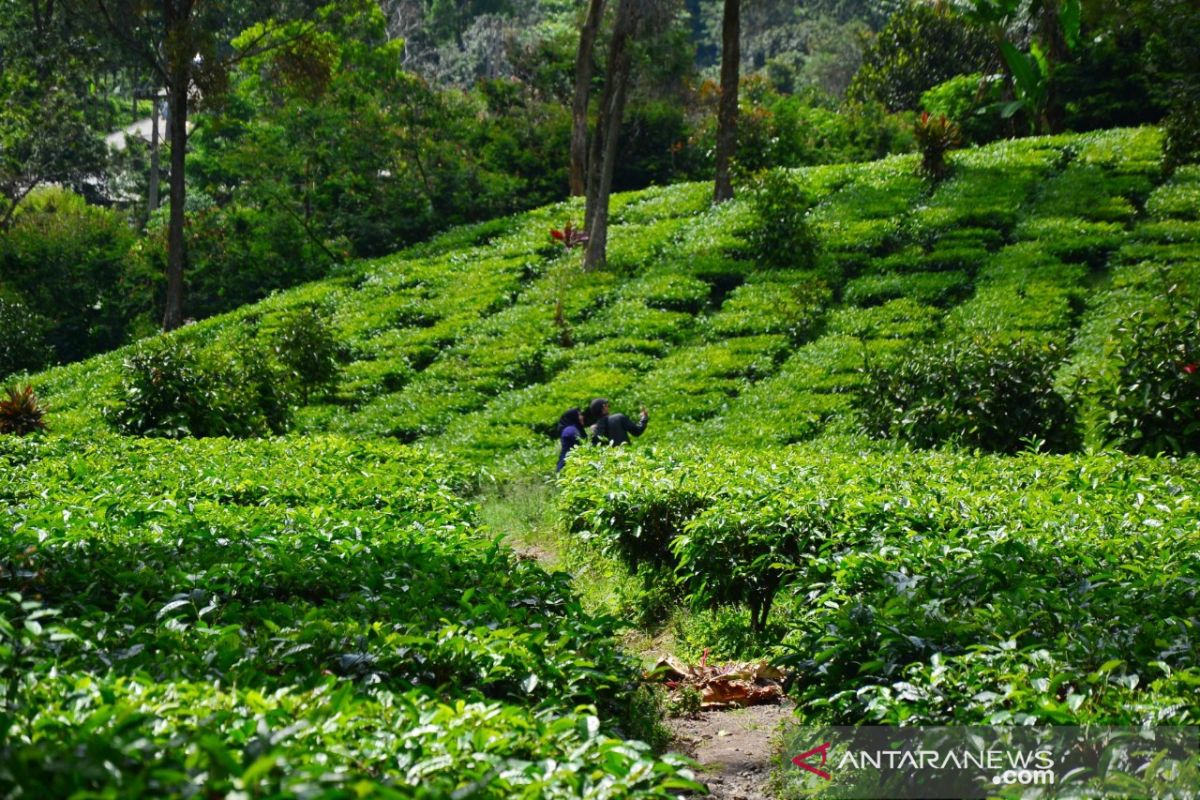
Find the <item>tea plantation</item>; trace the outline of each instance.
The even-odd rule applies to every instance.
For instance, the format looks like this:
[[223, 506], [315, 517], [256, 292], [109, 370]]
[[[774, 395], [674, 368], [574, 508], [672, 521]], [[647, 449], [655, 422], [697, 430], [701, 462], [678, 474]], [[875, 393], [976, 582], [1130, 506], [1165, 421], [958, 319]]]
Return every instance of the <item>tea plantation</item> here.
[[[789, 668], [800, 718], [842, 724], [1200, 724], [1200, 468], [1199, 451], [1200, 169], [1163, 173], [1161, 132], [1146, 128], [1003, 142], [950, 154], [947, 180], [921, 178], [917, 156], [789, 171], [817, 256], [788, 249], [797, 231], [764, 223], [752, 192], [713, 209], [708, 184], [683, 184], [615, 197], [607, 270], [588, 274], [548, 233], [583, 212], [569, 203], [467, 228], [141, 345], [28, 378], [49, 408], [47, 435], [1, 438], [0, 791], [24, 796], [661, 797], [692, 785], [684, 763], [636, 741], [662, 746], [655, 697], [638, 683], [640, 665], [614, 643], [624, 617], [650, 626], [672, 615], [680, 654], [770, 658]], [[624, 452], [577, 448], [557, 484], [554, 523], [585, 577], [576, 582], [519, 557], [481, 521], [474, 496], [480, 486], [553, 473], [558, 415], [599, 395], [626, 413], [650, 406], [649, 430]], [[329, 346], [328, 371], [287, 398], [272, 395], [272, 380], [306, 373], [281, 344], [305, 313]], [[284, 432], [286, 436], [238, 439], [186, 435]], [[584, 585], [599, 570], [615, 588]], [[177, 402], [164, 413], [155, 396], [168, 391]]]

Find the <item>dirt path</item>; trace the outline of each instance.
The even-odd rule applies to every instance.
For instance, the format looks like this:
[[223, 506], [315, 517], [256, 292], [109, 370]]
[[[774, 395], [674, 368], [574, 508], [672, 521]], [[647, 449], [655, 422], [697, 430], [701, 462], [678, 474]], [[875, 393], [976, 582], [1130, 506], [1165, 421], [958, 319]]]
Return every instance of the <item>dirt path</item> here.
[[793, 709], [791, 703], [755, 706], [729, 711], [703, 712], [694, 718], [679, 718], [666, 720], [676, 739], [670, 749], [687, 754], [702, 765], [696, 777], [707, 785], [713, 800], [766, 800], [771, 797], [768, 786], [771, 774], [778, 761], [779, 733], [783, 725], [792, 718]]
[[[754, 706], [728, 711], [703, 712], [692, 718], [670, 718], [665, 721], [674, 736], [669, 750], [687, 755], [701, 764], [696, 778], [707, 785], [712, 800], [770, 800], [769, 783], [773, 771], [778, 762], [779, 735], [783, 725], [793, 719], [793, 705], [787, 701], [779, 704]], [[549, 529], [549, 490], [541, 483], [523, 483], [480, 498], [482, 518], [491, 529], [507, 533], [505, 541], [522, 559], [536, 560], [548, 569], [562, 568], [561, 558]], [[626, 636], [625, 647], [650, 662], [674, 649], [668, 633], [656, 639], [639, 632]]]

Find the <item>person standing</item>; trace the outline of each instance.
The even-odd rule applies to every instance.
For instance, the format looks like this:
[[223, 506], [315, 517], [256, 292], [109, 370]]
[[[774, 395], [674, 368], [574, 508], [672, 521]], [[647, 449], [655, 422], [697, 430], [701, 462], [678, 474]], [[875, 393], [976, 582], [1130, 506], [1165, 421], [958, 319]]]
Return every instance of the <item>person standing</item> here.
[[645, 431], [648, 421], [648, 410], [643, 406], [640, 410], [639, 422], [635, 423], [622, 413], [610, 414], [610, 405], [606, 399], [598, 398], [592, 401], [589, 407], [590, 414], [595, 421], [591, 429], [593, 444], [606, 444], [613, 446], [628, 444], [631, 436], [639, 436]]

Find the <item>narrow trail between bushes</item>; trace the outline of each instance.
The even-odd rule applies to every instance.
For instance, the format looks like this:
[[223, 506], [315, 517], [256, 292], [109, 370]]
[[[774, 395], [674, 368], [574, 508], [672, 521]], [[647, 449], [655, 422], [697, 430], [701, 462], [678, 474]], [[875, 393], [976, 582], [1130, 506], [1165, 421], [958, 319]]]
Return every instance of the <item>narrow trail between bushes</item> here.
[[777, 704], [752, 706], [728, 711], [701, 712], [693, 717], [670, 718], [666, 721], [673, 734], [671, 749], [689, 756], [701, 765], [697, 777], [710, 788], [707, 797], [715, 800], [767, 800], [775, 795], [769, 791], [771, 775], [779, 762], [780, 734], [783, 726], [792, 718], [793, 705], [787, 700]]
[[[785, 725], [793, 719], [793, 704], [787, 699], [780, 703], [727, 710], [702, 711], [690, 716], [668, 717], [664, 721], [672, 736], [668, 750], [686, 755], [698, 763], [696, 779], [708, 787], [708, 795], [685, 795], [686, 800], [703, 797], [719, 800], [772, 800], [777, 794], [771, 791], [771, 774], [781, 762], [782, 734]], [[477, 499], [482, 519], [491, 530], [504, 535], [504, 543], [523, 559], [536, 560], [547, 570], [568, 570], [554, 533], [553, 514], [553, 490], [543, 482], [523, 482], [506, 485], [484, 493]], [[642, 630], [626, 640], [626, 647], [646, 665], [670, 653], [670, 637], [651, 637]], [[572, 574], [572, 581], [577, 582], [588, 577]]]

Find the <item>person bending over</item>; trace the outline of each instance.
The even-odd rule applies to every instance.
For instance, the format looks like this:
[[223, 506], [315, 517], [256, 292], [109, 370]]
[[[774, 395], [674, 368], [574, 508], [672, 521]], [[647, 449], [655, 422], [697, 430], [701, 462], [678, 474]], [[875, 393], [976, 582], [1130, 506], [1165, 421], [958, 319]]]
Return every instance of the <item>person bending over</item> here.
[[557, 464], [556, 471], [561, 471], [565, 465], [566, 455], [572, 449], [586, 438], [583, 415], [579, 408], [570, 408], [562, 415], [558, 423], [558, 434], [560, 442], [560, 452]]
[[648, 413], [645, 407], [641, 408], [639, 421], [635, 424], [624, 413], [611, 414], [609, 403], [606, 399], [598, 398], [591, 402], [589, 410], [595, 422], [591, 428], [593, 444], [624, 445], [630, 441], [630, 436], [639, 436], [645, 431], [648, 420]]

